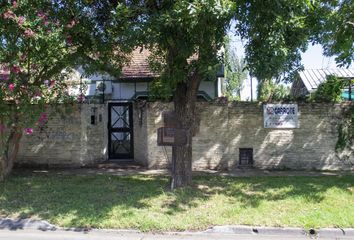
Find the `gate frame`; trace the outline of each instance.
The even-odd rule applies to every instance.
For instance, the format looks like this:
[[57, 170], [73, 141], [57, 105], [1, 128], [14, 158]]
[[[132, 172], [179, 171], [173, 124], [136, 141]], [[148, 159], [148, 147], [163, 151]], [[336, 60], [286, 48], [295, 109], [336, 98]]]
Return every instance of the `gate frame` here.
[[[108, 152], [107, 156], [109, 161], [133, 161], [134, 159], [134, 133], [133, 106], [133, 102], [129, 101], [116, 101], [114, 102], [108, 102], [107, 104], [108, 114], [107, 125], [108, 145]], [[111, 146], [112, 141], [111, 136], [111, 134], [116, 131], [112, 131], [111, 126], [112, 122], [111, 121], [111, 108], [114, 106], [128, 106], [129, 108], [128, 112], [129, 116], [129, 127], [130, 131], [128, 131], [130, 134], [130, 153], [119, 156], [120, 155], [112, 155]]]

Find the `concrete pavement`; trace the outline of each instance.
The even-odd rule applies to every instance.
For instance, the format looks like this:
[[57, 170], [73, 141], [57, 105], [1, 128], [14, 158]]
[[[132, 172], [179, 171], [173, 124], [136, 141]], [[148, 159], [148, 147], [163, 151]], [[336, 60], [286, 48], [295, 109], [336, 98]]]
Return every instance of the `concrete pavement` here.
[[292, 240], [315, 239], [354, 239], [352, 236], [319, 236], [313, 237], [305, 235], [295, 235], [283, 234], [279, 235], [275, 234], [256, 234], [258, 233], [248, 234], [245, 233], [241, 234], [219, 233], [190, 233], [186, 232], [178, 233], [143, 233], [132, 231], [115, 231], [103, 230], [81, 231], [54, 230], [52, 231], [43, 231], [32, 229], [19, 230], [0, 230], [0, 240], [164, 240], [162, 239], [171, 240], [206, 240], [204, 239], [213, 240], [233, 240], [237, 239], [242, 240], [248, 240], [252, 239], [259, 240], [282, 240], [287, 239]]
[[300, 228], [257, 227], [232, 225], [220, 226], [215, 226], [204, 231], [198, 232], [178, 232], [156, 233], [145, 233], [134, 230], [86, 229], [68, 229], [60, 228], [42, 220], [22, 219], [15, 220], [9, 219], [0, 219], [0, 240], [10, 239], [13, 240], [45, 240], [49, 239], [54, 240], [103, 240], [108, 239], [119, 240], [123, 239], [132, 240], [143, 240], [161, 239], [173, 240], [177, 239], [190, 240], [196, 240], [211, 239], [220, 240], [239, 239], [243, 240], [254, 239], [266, 240], [275, 239], [292, 239], [296, 240], [305, 239], [354, 239], [354, 229], [349, 229], [329, 228], [314, 230], [313, 234]]
[[224, 240], [239, 239], [243, 240], [256, 239], [268, 240], [275, 239], [294, 239], [292, 240], [309, 239], [305, 236], [290, 236], [284, 235], [280, 236], [274, 235], [260, 235], [252, 234], [254, 235], [244, 234], [218, 234], [196, 233], [180, 233], [158, 234], [149, 233], [123, 232], [96, 231], [82, 232], [65, 231], [61, 230], [51, 231], [25, 230], [18, 230], [14, 231], [4, 230], [0, 230], [0, 240], [71, 240], [140, 240], [160, 240], [164, 239], [173, 240], [202, 240], [206, 239], [215, 240]]

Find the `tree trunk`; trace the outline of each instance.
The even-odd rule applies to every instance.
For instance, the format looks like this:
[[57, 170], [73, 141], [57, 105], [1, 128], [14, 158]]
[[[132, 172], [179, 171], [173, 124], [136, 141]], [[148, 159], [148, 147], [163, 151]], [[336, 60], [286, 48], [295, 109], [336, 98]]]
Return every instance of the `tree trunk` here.
[[185, 186], [190, 185], [192, 180], [192, 138], [194, 135], [196, 130], [195, 111], [196, 106], [197, 94], [200, 82], [200, 78], [198, 74], [195, 74], [189, 78], [187, 82], [183, 82], [178, 84], [174, 93], [174, 101], [175, 115], [179, 123], [181, 128], [186, 129], [187, 135], [187, 144], [184, 146], [176, 146], [172, 147], [172, 174], [171, 189], [173, 189]]
[[16, 159], [19, 149], [20, 140], [23, 134], [19, 133], [17, 133], [13, 129], [9, 135], [10, 136], [6, 136], [5, 146], [1, 149], [0, 154], [0, 181], [3, 181], [11, 172], [13, 168], [15, 159]]

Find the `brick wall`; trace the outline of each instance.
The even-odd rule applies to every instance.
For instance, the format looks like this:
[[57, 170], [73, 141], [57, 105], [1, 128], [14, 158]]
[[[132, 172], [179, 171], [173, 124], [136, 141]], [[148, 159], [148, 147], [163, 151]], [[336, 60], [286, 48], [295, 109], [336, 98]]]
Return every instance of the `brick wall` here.
[[[349, 151], [338, 154], [334, 151], [338, 136], [338, 125], [342, 120], [343, 111], [349, 108], [348, 104], [337, 105], [331, 104], [299, 104], [299, 129], [263, 129], [263, 104], [246, 102], [231, 103], [224, 105], [203, 102], [198, 104], [198, 118], [200, 122], [199, 131], [193, 140], [193, 169], [232, 169], [239, 166], [239, 148], [253, 148], [254, 167], [260, 168], [323, 169], [353, 169], [354, 163], [354, 157]], [[57, 114], [54, 118], [49, 121], [47, 132], [24, 137], [22, 141], [18, 164], [56, 166], [90, 166], [107, 160], [107, 105], [83, 105], [77, 106], [73, 114], [65, 117]], [[150, 168], [164, 168], [169, 166], [171, 159], [171, 147], [161, 147], [156, 144], [157, 138], [156, 129], [163, 126], [162, 112], [173, 108], [171, 103], [163, 103], [155, 102], [145, 104], [137, 103], [133, 104], [134, 132], [134, 160]], [[96, 107], [97, 121], [95, 125], [90, 124], [91, 108]], [[100, 122], [98, 115], [103, 116]]]
[[[226, 107], [212, 103], [198, 103], [198, 110], [200, 124], [199, 131], [193, 140], [193, 169], [232, 169], [239, 166], [239, 148], [253, 148], [254, 166], [258, 168], [299, 169], [353, 169], [354, 163], [354, 156], [348, 151], [338, 154], [334, 151], [338, 136], [338, 125], [342, 119], [343, 111], [349, 108], [348, 104], [337, 105], [331, 104], [299, 104], [299, 129], [263, 129], [263, 107], [261, 103], [240, 102], [236, 103], [229, 103]], [[149, 103], [148, 110], [149, 158], [149, 168], [158, 168], [169, 164], [163, 151], [163, 147], [156, 146], [156, 128], [163, 126], [161, 115], [163, 108], [160, 103]], [[166, 147], [170, 151], [171, 147]], [[169, 151], [169, 160], [171, 155]]]
[[[58, 113], [58, 110], [53, 108], [49, 114], [50, 118], [46, 128], [40, 132], [36, 129], [33, 135], [23, 136], [19, 153], [17, 160], [17, 164], [24, 165], [34, 165], [67, 167], [90, 166], [105, 159], [107, 141], [105, 137], [106, 131], [105, 123], [107, 119], [104, 105], [92, 104], [89, 105], [83, 104], [74, 106], [73, 113], [66, 113], [61, 107], [62, 113]], [[91, 109], [96, 107], [96, 124], [91, 125]], [[99, 114], [102, 118], [102, 121], [99, 121]]]

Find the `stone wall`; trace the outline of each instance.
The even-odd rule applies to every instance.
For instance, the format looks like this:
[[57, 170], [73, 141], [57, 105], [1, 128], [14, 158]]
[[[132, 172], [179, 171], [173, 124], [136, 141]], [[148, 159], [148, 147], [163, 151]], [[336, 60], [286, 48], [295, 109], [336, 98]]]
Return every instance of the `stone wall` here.
[[[299, 129], [263, 129], [263, 104], [246, 102], [231, 103], [224, 105], [203, 102], [198, 104], [198, 118], [200, 122], [199, 131], [193, 140], [193, 169], [233, 169], [239, 166], [239, 148], [253, 148], [254, 167], [259, 168], [298, 169], [353, 169], [354, 163], [354, 156], [349, 152], [338, 154], [334, 151], [338, 136], [338, 125], [342, 120], [344, 111], [349, 108], [349, 104], [336, 105], [332, 104], [299, 104]], [[64, 116], [59, 114], [49, 121], [46, 131], [29, 136], [24, 136], [17, 164], [71, 167], [82, 166], [91, 166], [107, 160], [107, 104], [78, 105], [73, 114]], [[171, 147], [165, 147], [157, 146], [157, 140], [156, 129], [163, 126], [162, 112], [172, 109], [172, 103], [133, 103], [134, 137], [134, 160], [139, 163], [149, 168], [162, 168], [169, 167], [171, 159]], [[95, 106], [97, 119], [96, 124], [92, 125], [90, 121], [91, 110]]]
[[[17, 161], [18, 165], [37, 165], [53, 167], [68, 167], [91, 166], [98, 162], [104, 161], [106, 154], [106, 147], [107, 141], [105, 137], [107, 131], [105, 125], [107, 119], [104, 105], [93, 104], [87, 105], [74, 105], [71, 113], [66, 113], [63, 107], [56, 109], [53, 107], [49, 113], [50, 118], [45, 128], [41, 131], [35, 127], [34, 135], [27, 135], [23, 136]], [[96, 124], [91, 124], [91, 108], [96, 108]], [[57, 112], [62, 110], [62, 113]]]
[[[336, 105], [332, 104], [299, 104], [299, 129], [267, 129], [263, 127], [263, 105], [259, 103], [244, 102], [230, 103], [226, 106], [209, 103], [198, 103], [198, 110], [200, 124], [199, 131], [193, 140], [193, 169], [232, 169], [239, 166], [239, 148], [253, 148], [254, 167], [272, 169], [316, 169], [323, 170], [354, 169], [354, 156], [349, 151], [339, 154], [335, 153], [335, 146], [338, 139], [338, 125], [342, 120], [344, 111], [349, 108], [349, 104]], [[158, 168], [168, 166], [171, 156], [170, 147], [165, 147], [169, 150], [168, 159], [164, 153], [163, 148], [156, 145], [156, 129], [163, 125], [161, 112], [171, 106], [158, 103], [150, 103], [147, 112], [149, 157], [148, 164], [149, 168]]]

